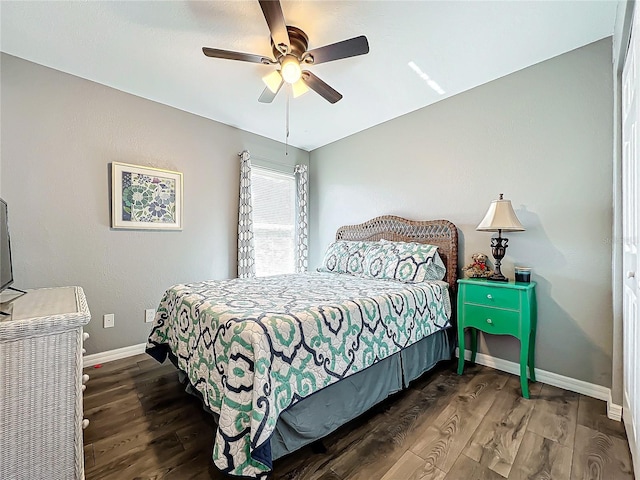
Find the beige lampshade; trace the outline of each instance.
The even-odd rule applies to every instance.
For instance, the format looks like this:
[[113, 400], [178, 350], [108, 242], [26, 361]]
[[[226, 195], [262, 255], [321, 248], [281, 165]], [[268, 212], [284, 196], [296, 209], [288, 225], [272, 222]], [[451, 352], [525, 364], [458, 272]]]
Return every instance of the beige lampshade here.
[[304, 81], [303, 81], [301, 77], [297, 82], [295, 82], [292, 86], [293, 97], [296, 98], [308, 92], [309, 88]]
[[275, 70], [261, 78], [272, 93], [277, 93], [281, 87], [283, 80], [279, 70]]
[[500, 199], [492, 201], [492, 202], [485, 216], [476, 229], [479, 231], [496, 231], [500, 230], [507, 231], [524, 231], [525, 229], [518, 219], [509, 200], [504, 200], [501, 193], [500, 195]]

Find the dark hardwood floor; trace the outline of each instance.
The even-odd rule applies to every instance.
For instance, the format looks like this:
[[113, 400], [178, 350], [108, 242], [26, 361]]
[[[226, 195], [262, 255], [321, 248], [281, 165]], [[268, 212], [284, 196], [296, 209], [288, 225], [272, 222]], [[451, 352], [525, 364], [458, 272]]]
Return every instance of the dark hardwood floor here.
[[[607, 419], [605, 402], [539, 383], [531, 384], [531, 401], [521, 398], [518, 377], [480, 366], [467, 366], [464, 376], [457, 376], [451, 363], [437, 368], [371, 411], [338, 430], [325, 439], [275, 462], [271, 480], [425, 480], [536, 479], [565, 480], [592, 479], [613, 480], [634, 478], [628, 444], [622, 423]], [[186, 393], [178, 381], [176, 369], [168, 362], [163, 366], [144, 354], [84, 370], [91, 376], [84, 397], [85, 416], [92, 422], [84, 432], [86, 478], [90, 480], [107, 479], [228, 479], [213, 467], [211, 457], [215, 423], [202, 409], [199, 400]]]

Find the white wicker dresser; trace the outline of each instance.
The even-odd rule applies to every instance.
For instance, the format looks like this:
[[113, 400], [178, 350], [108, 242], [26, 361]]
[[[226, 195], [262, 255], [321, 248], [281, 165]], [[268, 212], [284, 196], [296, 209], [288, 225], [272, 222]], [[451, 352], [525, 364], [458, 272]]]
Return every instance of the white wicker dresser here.
[[88, 422], [82, 419], [82, 392], [83, 388], [82, 367], [83, 326], [89, 322], [90, 314], [83, 290], [79, 286], [32, 290], [8, 304], [2, 304], [0, 310], [11, 314], [0, 316], [0, 480], [25, 480], [54, 479], [71, 480], [84, 478], [83, 439], [82, 429]]

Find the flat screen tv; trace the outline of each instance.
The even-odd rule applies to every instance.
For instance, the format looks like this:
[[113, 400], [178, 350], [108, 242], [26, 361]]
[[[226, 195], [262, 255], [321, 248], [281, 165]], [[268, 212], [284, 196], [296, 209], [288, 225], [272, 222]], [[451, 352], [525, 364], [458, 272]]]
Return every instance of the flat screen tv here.
[[10, 242], [8, 220], [8, 212], [7, 203], [0, 198], [0, 293], [13, 283], [13, 274]]

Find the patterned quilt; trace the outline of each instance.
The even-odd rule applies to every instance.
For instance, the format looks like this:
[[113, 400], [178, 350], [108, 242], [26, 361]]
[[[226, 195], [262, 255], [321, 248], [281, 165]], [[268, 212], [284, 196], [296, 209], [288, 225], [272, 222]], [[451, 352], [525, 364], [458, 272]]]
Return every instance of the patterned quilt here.
[[451, 310], [447, 284], [441, 281], [411, 284], [332, 273], [309, 273], [305, 274], [206, 282], [174, 286], [167, 291], [161, 301], [147, 347], [148, 353], [163, 362], [169, 349], [194, 387], [201, 393], [207, 406], [220, 416], [214, 444], [213, 461], [224, 473], [261, 478], [271, 469], [270, 439], [280, 412], [307, 396], [354, 373], [358, 372], [439, 330], [448, 327]]

